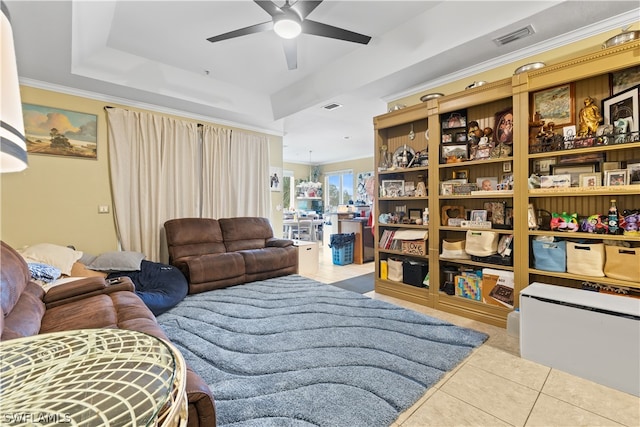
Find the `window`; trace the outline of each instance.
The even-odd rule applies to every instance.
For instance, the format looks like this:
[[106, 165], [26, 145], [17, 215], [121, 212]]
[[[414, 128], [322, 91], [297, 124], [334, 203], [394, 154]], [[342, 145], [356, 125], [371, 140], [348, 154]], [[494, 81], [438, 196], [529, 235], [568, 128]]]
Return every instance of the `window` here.
[[334, 211], [337, 206], [341, 204], [347, 204], [351, 201], [353, 201], [354, 187], [353, 170], [349, 170], [347, 171], [343, 171], [327, 173], [325, 176], [325, 210]]
[[285, 211], [295, 207], [295, 189], [293, 184], [294, 182], [294, 176], [293, 171], [284, 170], [283, 173], [283, 208]]

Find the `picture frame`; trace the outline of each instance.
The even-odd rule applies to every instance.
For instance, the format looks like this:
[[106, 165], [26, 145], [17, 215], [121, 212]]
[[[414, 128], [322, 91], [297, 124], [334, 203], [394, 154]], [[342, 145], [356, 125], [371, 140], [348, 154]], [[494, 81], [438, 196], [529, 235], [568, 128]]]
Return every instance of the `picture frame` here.
[[470, 217], [470, 221], [474, 222], [478, 222], [487, 221], [487, 210], [471, 210]]
[[544, 158], [542, 159], [538, 159], [534, 160], [533, 165], [533, 172], [537, 174], [549, 174], [551, 165], [556, 165], [556, 158]]
[[479, 191], [495, 191], [497, 190], [498, 182], [498, 178], [496, 177], [480, 177], [476, 179], [476, 183]]
[[440, 194], [443, 195], [452, 195], [453, 193], [454, 184], [452, 183], [441, 183], [440, 186]]
[[[22, 110], [25, 126], [25, 132], [27, 151], [30, 154], [58, 156], [83, 159], [97, 160], [98, 147], [97, 134], [97, 115], [53, 107], [22, 103]], [[58, 120], [55, 125], [50, 122], [49, 117], [57, 117]]]
[[540, 188], [566, 188], [571, 186], [571, 174], [562, 174], [560, 175], [544, 175], [540, 177]]
[[631, 67], [611, 73], [610, 74], [610, 84], [611, 90], [610, 95], [613, 96], [623, 91], [636, 85], [640, 80], [640, 65], [636, 65], [638, 66]]
[[270, 166], [269, 183], [270, 181], [270, 191], [274, 192], [281, 192], [283, 186], [282, 181], [283, 183], [283, 169], [281, 168]]
[[445, 162], [449, 163], [457, 161], [463, 161], [468, 159], [468, 146], [465, 144], [450, 144], [446, 145], [441, 145], [441, 157]]
[[509, 145], [513, 144], [513, 128], [514, 122], [513, 109], [514, 108], [510, 107], [496, 113], [495, 118], [495, 140], [496, 145], [501, 143]]
[[575, 124], [575, 87], [573, 83], [569, 83], [532, 93], [531, 110], [535, 113], [539, 113], [540, 119], [545, 121], [546, 123], [553, 122], [557, 127]]
[[497, 225], [506, 225], [506, 203], [504, 202], [490, 201], [492, 202], [484, 202], [484, 208], [488, 214], [487, 220], [491, 221], [492, 224]]
[[605, 186], [615, 186], [628, 185], [629, 181], [628, 170], [626, 169], [618, 169], [616, 170], [610, 170], [605, 172], [605, 177], [604, 182]]
[[382, 197], [392, 198], [395, 197], [404, 197], [404, 180], [381, 180]]
[[640, 184], [640, 160], [636, 160], [632, 161], [628, 161], [626, 167], [629, 173], [629, 183], [632, 184]]
[[442, 135], [442, 143], [451, 143], [452, 141], [452, 135], [450, 134], [445, 134], [447, 133], [443, 134]]
[[[639, 116], [640, 112], [639, 103], [639, 97], [640, 85], [636, 85], [617, 94], [603, 100], [602, 103], [602, 114], [604, 118], [604, 124], [609, 124], [614, 126], [614, 134], [618, 135], [622, 133], [638, 132], [639, 128]], [[616, 137], [614, 143], [624, 142], [627, 140], [621, 141]]]
[[601, 178], [601, 173], [581, 173], [579, 176], [579, 187], [598, 187], [602, 185]]
[[408, 197], [414, 197], [415, 195], [415, 182], [413, 181], [405, 181], [404, 184], [404, 195]]
[[503, 162], [502, 165], [502, 172], [504, 173], [508, 173], [512, 172], [512, 162]]
[[457, 110], [459, 111], [454, 111], [448, 114], [444, 114], [440, 116], [442, 125], [442, 129], [452, 129], [457, 128], [466, 127], [466, 118], [467, 114], [466, 110]]
[[456, 205], [446, 205], [441, 208], [441, 225], [446, 227], [449, 223], [449, 219], [453, 219], [458, 218], [464, 220], [466, 219], [466, 211], [464, 206]]
[[508, 227], [512, 228], [514, 224], [513, 218], [514, 212], [513, 207], [505, 207], [505, 223]]
[[527, 220], [528, 228], [531, 229], [538, 229], [538, 224], [536, 212], [534, 205], [530, 203], [529, 205], [528, 203], [527, 214]]
[[466, 142], [467, 140], [467, 134], [464, 132], [457, 132], [459, 133], [455, 133], [455, 142]]
[[455, 179], [464, 179], [468, 180], [469, 178], [469, 169], [460, 169], [458, 170], [454, 170], [452, 173], [452, 178]]
[[422, 211], [421, 209], [417, 209], [409, 208], [408, 212], [409, 218], [409, 220], [415, 222], [416, 219], [422, 219]]
[[502, 174], [501, 179], [497, 186], [497, 190], [500, 191], [509, 190], [513, 190], [513, 184], [514, 180], [513, 175], [512, 173], [504, 173], [506, 174]]
[[591, 173], [600, 172], [599, 168], [600, 164], [598, 163], [581, 163], [577, 164], [559, 164], [551, 166], [551, 175], [570, 175], [570, 179], [571, 187], [580, 187], [580, 174], [586, 174]]

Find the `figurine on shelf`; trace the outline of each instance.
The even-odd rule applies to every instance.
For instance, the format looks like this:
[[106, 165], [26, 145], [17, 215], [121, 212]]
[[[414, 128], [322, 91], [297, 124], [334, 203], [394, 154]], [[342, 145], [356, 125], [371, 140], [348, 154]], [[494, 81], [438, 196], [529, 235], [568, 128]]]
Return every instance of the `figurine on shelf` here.
[[379, 169], [381, 170], [385, 170], [391, 167], [392, 166], [390, 154], [389, 154], [387, 145], [382, 145], [380, 149], [380, 160]]
[[586, 97], [584, 100], [584, 106], [579, 113], [579, 125], [578, 136], [583, 137], [592, 136], [596, 134], [599, 125], [603, 120], [598, 107], [594, 104], [594, 99], [590, 97]]

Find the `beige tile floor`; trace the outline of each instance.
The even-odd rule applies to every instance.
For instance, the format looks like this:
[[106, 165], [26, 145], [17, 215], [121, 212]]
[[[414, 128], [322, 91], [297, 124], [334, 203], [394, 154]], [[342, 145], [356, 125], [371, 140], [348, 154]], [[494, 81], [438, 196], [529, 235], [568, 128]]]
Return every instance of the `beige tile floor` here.
[[[367, 296], [382, 300], [463, 326], [488, 333], [490, 338], [452, 371], [447, 374], [416, 403], [398, 418], [392, 427], [461, 426], [517, 426], [538, 427], [617, 426], [640, 427], [640, 399], [636, 397], [548, 367], [520, 358], [518, 339], [508, 335], [505, 329], [496, 327], [394, 298], [370, 292]], [[324, 283], [332, 283], [374, 271], [374, 264], [337, 266], [332, 263], [331, 248], [321, 247], [318, 273], [306, 276]]]

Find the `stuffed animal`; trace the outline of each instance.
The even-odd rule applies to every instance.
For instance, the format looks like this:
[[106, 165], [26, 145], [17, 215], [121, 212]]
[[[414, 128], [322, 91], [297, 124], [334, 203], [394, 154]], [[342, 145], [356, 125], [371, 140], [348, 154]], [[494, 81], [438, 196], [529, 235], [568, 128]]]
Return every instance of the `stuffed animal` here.
[[559, 231], [576, 232], [580, 228], [578, 222], [578, 217], [577, 213], [572, 214], [568, 214], [564, 211], [562, 214], [552, 213], [552, 218], [550, 224], [552, 230]]

